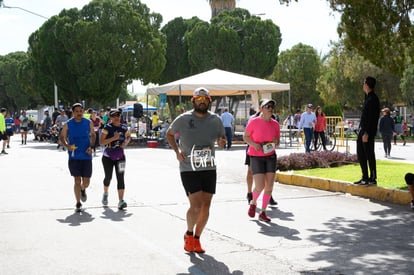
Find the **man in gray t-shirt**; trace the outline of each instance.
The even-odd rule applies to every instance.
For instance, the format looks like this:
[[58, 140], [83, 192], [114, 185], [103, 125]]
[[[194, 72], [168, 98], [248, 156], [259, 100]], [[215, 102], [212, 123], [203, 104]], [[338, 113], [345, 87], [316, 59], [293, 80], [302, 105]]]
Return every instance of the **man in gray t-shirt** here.
[[[187, 214], [187, 231], [184, 236], [184, 249], [189, 252], [205, 253], [205, 251], [201, 246], [199, 238], [208, 220], [210, 204], [216, 188], [216, 174], [215, 143], [216, 141], [219, 147], [224, 147], [226, 143], [225, 132], [222, 121], [219, 116], [209, 111], [211, 103], [211, 98], [207, 89], [203, 88], [199, 88], [194, 91], [191, 101], [193, 105], [193, 110], [183, 113], [174, 120], [167, 131], [167, 139], [172, 149], [175, 151], [177, 159], [180, 163], [180, 173], [182, 182], [190, 204]], [[179, 145], [176, 141], [176, 135], [179, 135]]]

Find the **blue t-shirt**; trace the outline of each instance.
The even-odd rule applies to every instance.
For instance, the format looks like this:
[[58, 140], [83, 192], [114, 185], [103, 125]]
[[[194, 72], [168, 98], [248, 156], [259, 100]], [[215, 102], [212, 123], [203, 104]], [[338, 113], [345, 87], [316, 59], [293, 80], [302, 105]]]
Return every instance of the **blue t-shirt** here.
[[13, 126], [14, 122], [13, 118], [6, 118], [5, 121], [6, 129], [6, 133], [13, 133]]
[[83, 117], [80, 122], [75, 121], [72, 117], [67, 123], [68, 131], [68, 140], [70, 145], [74, 145], [77, 147], [74, 151], [68, 151], [69, 159], [82, 160], [92, 160], [92, 155], [87, 153], [88, 146], [90, 148], [90, 120]]

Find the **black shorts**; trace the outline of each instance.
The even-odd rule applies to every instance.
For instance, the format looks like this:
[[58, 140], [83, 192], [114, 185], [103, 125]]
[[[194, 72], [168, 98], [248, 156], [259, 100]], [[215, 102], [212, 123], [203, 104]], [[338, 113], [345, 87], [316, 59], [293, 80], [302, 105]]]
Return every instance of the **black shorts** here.
[[272, 154], [274, 155], [264, 157], [260, 157], [250, 156], [250, 165], [253, 176], [255, 174], [257, 174], [274, 173], [276, 171], [276, 167], [277, 159], [276, 154]]
[[68, 163], [69, 170], [72, 176], [75, 177], [90, 178], [92, 174], [92, 160], [69, 160]]
[[6, 132], [2, 133], [0, 133], [0, 140], [8, 140], [8, 135], [7, 137]]
[[405, 180], [407, 185], [413, 185], [414, 183], [414, 174], [410, 173], [407, 173], [405, 176]]
[[215, 194], [216, 188], [216, 181], [217, 177], [216, 170], [206, 170], [202, 171], [193, 171], [181, 172], [181, 179], [187, 196], [194, 193], [201, 191], [206, 192], [211, 194]]
[[21, 132], [27, 132], [28, 131], [28, 127], [21, 127]]
[[14, 135], [13, 131], [6, 131], [6, 135], [9, 137]]
[[248, 144], [246, 148], [246, 152], [245, 163], [243, 164], [250, 166], [250, 157], [247, 153], [248, 149], [249, 149], [249, 145]]

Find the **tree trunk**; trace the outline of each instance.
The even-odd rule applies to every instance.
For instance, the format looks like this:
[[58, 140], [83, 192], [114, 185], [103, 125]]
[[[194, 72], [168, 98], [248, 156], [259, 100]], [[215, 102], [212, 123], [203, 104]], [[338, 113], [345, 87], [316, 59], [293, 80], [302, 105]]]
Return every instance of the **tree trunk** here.
[[236, 0], [209, 0], [210, 5], [212, 14], [212, 18], [216, 16], [223, 10], [231, 10], [235, 8], [236, 6]]

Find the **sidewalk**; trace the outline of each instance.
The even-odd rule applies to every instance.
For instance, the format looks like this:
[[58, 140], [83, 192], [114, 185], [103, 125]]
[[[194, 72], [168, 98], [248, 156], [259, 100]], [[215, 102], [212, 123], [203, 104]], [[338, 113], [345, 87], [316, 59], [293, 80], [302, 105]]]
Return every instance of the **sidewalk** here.
[[[361, 186], [348, 182], [333, 180], [322, 178], [294, 175], [290, 172], [276, 172], [276, 181], [284, 184], [300, 186], [313, 188], [335, 192], [341, 192], [366, 198], [373, 199], [379, 201], [388, 202], [405, 205], [409, 205], [412, 199], [408, 191], [384, 188], [377, 186]], [[396, 145], [392, 145], [392, 158], [385, 158], [385, 155], [382, 142], [376, 142], [375, 147], [377, 159], [384, 160], [396, 161], [414, 164], [413, 144], [408, 142], [404, 147], [400, 142]], [[356, 140], [340, 141], [343, 146], [334, 149], [340, 152], [356, 154]], [[286, 152], [282, 149], [278, 150], [278, 155], [284, 155], [289, 154], [293, 151], [304, 152], [303, 145], [299, 146], [295, 145]], [[404, 182], [404, 175], [401, 175], [401, 181]], [[357, 174], [355, 180], [359, 179]], [[385, 171], [378, 171], [379, 174]], [[412, 172], [414, 172], [414, 165], [413, 166]]]

